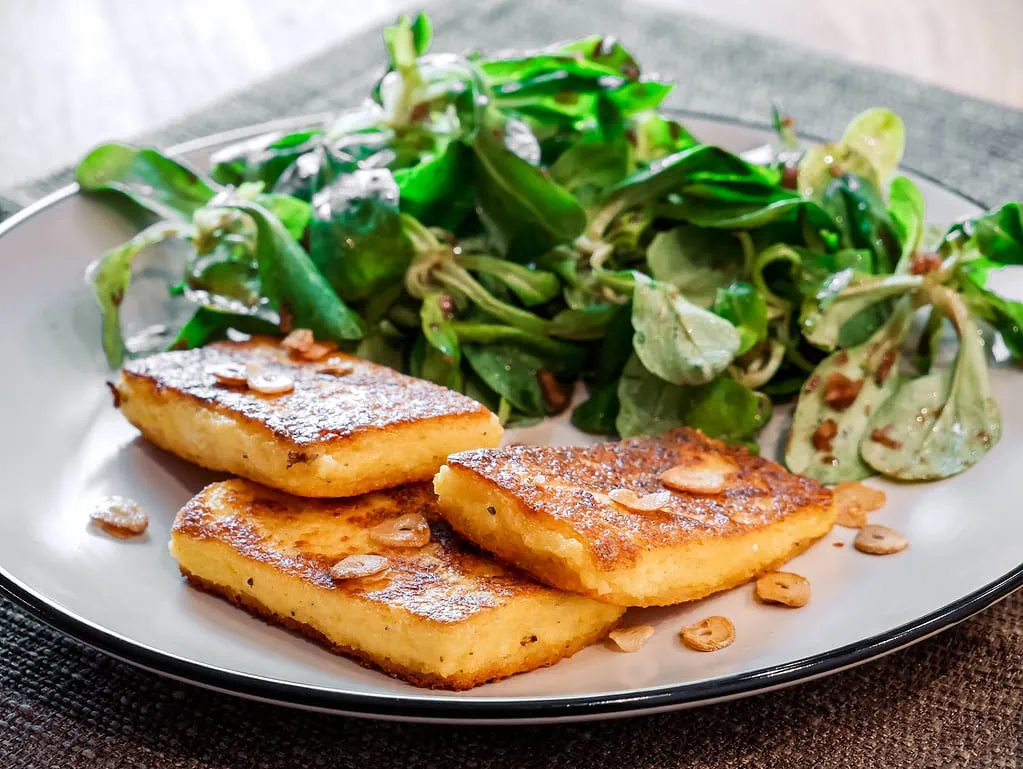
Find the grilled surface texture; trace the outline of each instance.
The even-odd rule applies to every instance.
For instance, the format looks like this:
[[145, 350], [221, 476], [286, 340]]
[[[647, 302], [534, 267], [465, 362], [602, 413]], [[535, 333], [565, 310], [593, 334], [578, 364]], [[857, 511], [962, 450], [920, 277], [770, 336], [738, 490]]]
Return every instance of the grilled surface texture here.
[[[181, 570], [194, 585], [223, 596], [263, 618], [286, 625], [368, 665], [419, 686], [460, 690], [557, 662], [603, 636], [620, 619], [622, 609], [546, 587], [516, 569], [501, 564], [458, 537], [440, 517], [430, 484], [416, 484], [354, 498], [325, 501], [298, 498], [237, 478], [208, 486], [179, 512], [172, 530], [171, 551]], [[382, 546], [369, 536], [372, 526], [408, 513], [421, 513], [430, 521], [431, 542], [421, 549]], [[387, 571], [364, 578], [334, 581], [330, 567], [349, 554], [376, 553], [390, 559]]]
[[[430, 479], [450, 453], [472, 448], [497, 446], [503, 433], [497, 418], [477, 401], [432, 383], [406, 376], [389, 368], [339, 353], [315, 363], [294, 359], [274, 339], [256, 338], [246, 342], [221, 342], [196, 350], [167, 352], [126, 363], [115, 386], [120, 409], [148, 440], [188, 460], [210, 469], [230, 472], [301, 496], [318, 497], [352, 496], [396, 485]], [[293, 392], [274, 396], [262, 395], [244, 388], [221, 385], [207, 369], [220, 363], [259, 363], [266, 372], [285, 374], [296, 382]], [[320, 371], [323, 365], [341, 363], [352, 368], [346, 377]]]
[[[443, 514], [453, 527], [472, 541], [553, 586], [609, 602], [629, 606], [664, 605], [697, 599], [742, 583], [798, 554], [829, 530], [835, 521], [830, 490], [816, 481], [790, 473], [777, 464], [684, 427], [653, 438], [640, 438], [588, 447], [515, 447], [464, 452], [451, 457], [434, 482]], [[696, 464], [709, 455], [724, 458], [736, 467], [722, 493], [713, 496], [674, 491], [662, 510], [638, 513], [616, 504], [607, 495], [616, 488], [648, 494], [665, 490], [659, 475], [675, 465]]]

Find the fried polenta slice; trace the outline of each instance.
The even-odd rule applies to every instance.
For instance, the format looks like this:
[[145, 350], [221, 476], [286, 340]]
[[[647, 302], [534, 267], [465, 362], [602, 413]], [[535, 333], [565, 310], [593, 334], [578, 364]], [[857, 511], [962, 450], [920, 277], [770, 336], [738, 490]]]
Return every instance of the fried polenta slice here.
[[[443, 514], [455, 529], [476, 544], [555, 587], [625, 606], [665, 605], [694, 600], [740, 584], [792, 558], [830, 530], [835, 518], [830, 490], [814, 480], [790, 473], [777, 464], [682, 427], [655, 438], [639, 438], [587, 447], [521, 447], [471, 451], [451, 456], [434, 481]], [[721, 489], [712, 494], [669, 489], [661, 481], [661, 473], [678, 466], [697, 468], [727, 468]], [[657, 505], [657, 509], [638, 511], [612, 500], [612, 495], [635, 507]]]
[[[498, 446], [503, 431], [496, 416], [474, 400], [429, 382], [406, 376], [386, 367], [338, 353], [316, 363], [294, 358], [273, 338], [257, 338], [244, 342], [220, 342], [196, 350], [167, 352], [126, 363], [116, 384], [116, 400], [123, 414], [153, 443], [189, 461], [212, 470], [226, 471], [304, 497], [344, 497], [432, 478], [450, 453], [473, 448]], [[287, 376], [295, 382], [293, 391], [265, 396], [244, 386], [221, 385], [211, 371], [221, 365], [257, 363], [267, 374]]]
[[[258, 616], [305, 634], [331, 649], [418, 686], [459, 690], [555, 663], [602, 637], [620, 619], [623, 609], [546, 587], [515, 568], [500, 564], [453, 533], [439, 515], [433, 490], [425, 482], [348, 499], [325, 501], [298, 498], [239, 479], [209, 485], [179, 512], [172, 529], [170, 549], [184, 575], [196, 586], [222, 596]], [[422, 514], [430, 524], [429, 543], [420, 548], [382, 545], [371, 530], [400, 516]], [[386, 569], [370, 576], [339, 580], [332, 577], [331, 567], [352, 554], [375, 554], [387, 559]]]

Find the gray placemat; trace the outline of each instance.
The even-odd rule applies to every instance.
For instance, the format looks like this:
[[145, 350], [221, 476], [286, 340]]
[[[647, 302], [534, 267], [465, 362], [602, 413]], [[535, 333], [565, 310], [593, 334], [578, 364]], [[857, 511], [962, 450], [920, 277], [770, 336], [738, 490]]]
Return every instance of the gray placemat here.
[[[705, 709], [608, 723], [515, 728], [422, 726], [366, 722], [297, 712], [243, 701], [165, 680], [110, 659], [42, 626], [11, 603], [0, 599], [0, 769], [123, 767], [291, 769], [295, 767], [479, 767], [799, 767], [1023, 767], [1023, 591], [968, 622], [911, 649], [850, 671], [784, 691]], [[878, 103], [899, 111], [909, 126], [907, 164], [987, 204], [1023, 195], [1017, 159], [1023, 155], [1023, 114], [1010, 110], [686, 17], [605, 0], [569, 5], [540, 0], [455, 0], [436, 11], [437, 50], [534, 46], [585, 33], [613, 32], [640, 53], [644, 66], [675, 78], [682, 84], [670, 100], [674, 106], [763, 124], [775, 98], [799, 117], [801, 129], [824, 137], [839, 134], [850, 115]], [[332, 109], [362, 96], [378, 72], [382, 52], [377, 31], [349, 41], [260, 86], [144, 138], [161, 145], [286, 115]], [[69, 180], [68, 171], [0, 195], [0, 218]]]
[[[1019, 159], [1023, 156], [1023, 112], [972, 99], [879, 71], [859, 67], [794, 46], [739, 32], [707, 21], [630, 3], [601, 0], [559, 4], [544, 0], [452, 0], [433, 12], [436, 34], [434, 50], [526, 48], [548, 45], [551, 41], [595, 33], [612, 33], [637, 53], [645, 71], [661, 73], [679, 83], [667, 105], [766, 125], [772, 101], [779, 101], [798, 118], [799, 129], [820, 136], [839, 136], [850, 117], [869, 106], [886, 106], [901, 114], [907, 125], [907, 165], [985, 203], [1023, 198]], [[283, 116], [334, 109], [364, 98], [383, 67], [383, 52], [379, 29], [347, 41], [293, 69], [217, 105], [187, 117], [143, 139], [164, 146], [229, 128], [261, 122]], [[71, 178], [66, 171], [2, 194], [15, 204], [26, 205]]]

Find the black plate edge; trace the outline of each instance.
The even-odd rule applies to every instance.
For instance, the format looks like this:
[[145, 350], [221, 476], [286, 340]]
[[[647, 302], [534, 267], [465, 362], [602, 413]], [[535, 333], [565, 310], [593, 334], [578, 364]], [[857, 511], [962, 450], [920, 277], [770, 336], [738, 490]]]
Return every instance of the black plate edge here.
[[615, 695], [550, 699], [540, 703], [528, 701], [496, 702], [466, 698], [440, 697], [426, 702], [404, 699], [399, 695], [344, 694], [297, 684], [289, 684], [205, 666], [150, 649], [88, 624], [40, 598], [0, 572], [0, 591], [47, 625], [96, 649], [138, 667], [210, 689], [268, 702], [345, 715], [421, 721], [462, 721], [466, 722], [587, 720], [605, 715], [639, 715], [645, 712], [705, 704], [779, 688], [851, 667], [906, 647], [973, 616], [1023, 587], [1023, 564], [996, 581], [928, 615], [887, 632], [815, 656], [756, 671], [704, 682]]
[[[1023, 587], [1023, 563], [997, 580], [931, 613], [896, 628], [822, 654], [763, 669], [710, 681], [613, 695], [548, 699], [541, 703], [529, 701], [493, 702], [468, 698], [405, 699], [400, 695], [347, 694], [296, 684], [284, 683], [215, 668], [161, 653], [94, 626], [66, 612], [19, 584], [0, 567], [0, 591], [45, 624], [102, 652], [140, 668], [209, 689], [266, 702], [344, 715], [418, 721], [511, 722], [584, 720], [614, 715], [627, 715], [706, 704], [780, 688], [839, 671], [904, 648], [971, 617]], [[237, 137], [256, 135], [317, 117], [288, 118], [222, 132], [167, 148], [168, 153], [193, 151]], [[76, 183], [55, 191], [0, 223], [0, 238], [23, 221], [79, 191]], [[770, 131], [767, 123], [688, 110], [670, 110], [677, 115]], [[984, 209], [985, 204], [905, 164], [901, 167]], [[801, 133], [806, 138], [825, 142], [821, 137]]]

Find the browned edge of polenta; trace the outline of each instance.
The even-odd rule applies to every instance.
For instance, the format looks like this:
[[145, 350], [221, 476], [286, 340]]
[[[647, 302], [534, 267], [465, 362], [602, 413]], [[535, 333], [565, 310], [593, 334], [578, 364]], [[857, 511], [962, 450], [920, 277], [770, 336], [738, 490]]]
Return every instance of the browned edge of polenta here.
[[276, 613], [251, 596], [236, 593], [193, 573], [185, 567], [178, 565], [181, 573], [193, 587], [224, 599], [260, 619], [272, 625], [278, 625], [314, 641], [334, 653], [352, 659], [368, 669], [376, 670], [421, 688], [462, 691], [522, 673], [553, 665], [601, 639], [620, 622], [619, 617], [589, 636], [579, 639], [575, 644], [566, 644], [562, 653], [546, 658], [527, 668], [515, 669], [511, 666], [496, 669], [479, 676], [455, 676], [448, 678], [426, 674], [413, 670], [389, 660], [381, 660], [358, 649], [336, 643], [320, 631], [308, 624]]
[[[173, 393], [172, 397], [192, 402], [197, 408], [214, 412], [255, 427], [269, 439], [287, 445], [290, 455], [292, 448], [297, 454], [316, 449], [339, 449], [372, 433], [389, 433], [398, 432], [408, 425], [428, 424], [437, 421], [450, 422], [454, 420], [479, 420], [482, 416], [489, 422], [493, 414], [483, 404], [478, 404], [478, 410], [441, 414], [435, 416], [397, 421], [385, 426], [363, 426], [343, 435], [310, 443], [299, 443], [291, 436], [272, 429], [263, 422], [241, 411], [225, 407], [217, 402], [202, 398], [175, 388], [167, 388], [159, 384], [154, 377], [138, 374], [122, 369], [120, 373], [121, 381], [132, 380], [134, 387], [142, 386], [148, 389], [147, 397], [157, 400], [166, 398], [168, 391]], [[121, 402], [128, 400], [128, 395], [115, 384], [110, 384], [117, 394], [115, 407], [121, 409]], [[298, 457], [297, 462], [304, 461]]]
[[[519, 496], [470, 465], [452, 462], [450, 457], [445, 465], [449, 472], [471, 474], [476, 482], [501, 496], [507, 504], [514, 506], [524, 520], [541, 521], [544, 526], [567, 538], [575, 540], [586, 550], [592, 554], [595, 562], [600, 560], [592, 545], [566, 522], [555, 517], [524, 502]], [[461, 535], [471, 540], [468, 535], [452, 524]], [[602, 570], [612, 570], [618, 564], [611, 564]], [[443, 515], [443, 506], [439, 507]]]
[[[636, 608], [644, 608], [675, 605], [699, 600], [746, 584], [763, 574], [776, 569], [804, 552], [830, 532], [834, 525], [834, 511], [831, 505], [811, 505], [791, 511], [771, 524], [776, 525], [796, 516], [816, 517], [830, 512], [830, 519], [826, 528], [818, 535], [795, 541], [785, 554], [753, 571], [731, 579], [710, 591], [692, 595], [683, 590], [667, 590], [641, 601], [635, 596], [615, 590], [601, 594], [584, 585], [575, 571], [566, 567], [559, 559], [547, 558], [537, 560], [490, 538], [485, 542], [478, 541], [461, 523], [457, 516], [444, 516], [451, 526], [462, 536], [507, 562], [527, 572], [535, 579], [551, 587], [614, 605]], [[497, 493], [508, 505], [513, 506], [524, 519], [538, 521], [542, 519], [545, 525], [563, 536], [577, 541], [591, 556], [594, 569], [610, 574], [621, 567], [621, 563], [606, 563], [596, 556], [593, 546], [567, 524], [523, 502], [519, 497], [473, 467], [461, 464], [454, 465], [448, 464], [448, 472], [469, 474], [479, 483]], [[734, 532], [719, 539], [725, 540], [746, 536], [749, 532]]]

